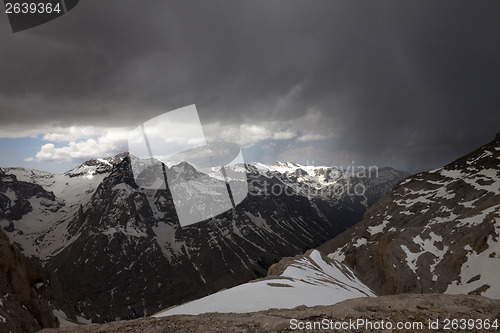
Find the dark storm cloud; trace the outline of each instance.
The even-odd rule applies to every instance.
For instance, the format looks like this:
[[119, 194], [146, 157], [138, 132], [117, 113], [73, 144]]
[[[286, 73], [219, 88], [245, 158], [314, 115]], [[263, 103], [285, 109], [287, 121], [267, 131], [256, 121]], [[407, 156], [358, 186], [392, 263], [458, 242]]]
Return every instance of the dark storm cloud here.
[[[431, 1], [202, 1], [99, 1], [85, 0], [68, 14], [48, 24], [22, 33], [12, 34], [6, 29], [0, 33], [0, 110], [4, 125], [13, 124], [35, 125], [56, 121], [63, 125], [87, 124], [113, 126], [132, 125], [174, 108], [196, 103], [203, 122], [219, 121], [228, 124], [292, 120], [303, 116], [306, 110], [314, 110], [322, 115], [318, 130], [330, 129], [338, 135], [332, 142], [332, 151], [345, 150], [368, 160], [414, 170], [442, 164], [489, 140], [500, 127], [500, 93], [500, 47], [498, 14], [500, 6], [499, 2]], [[294, 90], [299, 87], [284, 108], [276, 105]]]

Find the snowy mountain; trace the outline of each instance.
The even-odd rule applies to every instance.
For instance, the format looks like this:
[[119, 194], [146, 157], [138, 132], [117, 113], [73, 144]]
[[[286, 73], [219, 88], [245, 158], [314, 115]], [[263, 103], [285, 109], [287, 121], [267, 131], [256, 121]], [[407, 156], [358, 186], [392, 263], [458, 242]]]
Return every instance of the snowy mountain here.
[[[387, 168], [382, 168], [371, 177], [361, 174], [339, 176], [335, 179], [325, 179], [325, 167], [304, 169], [307, 174], [269, 169], [264, 171], [263, 166], [237, 165], [234, 172], [247, 171], [249, 196], [233, 209], [201, 223], [180, 228], [170, 189], [151, 190], [136, 186], [129, 155], [125, 154], [108, 159], [92, 160], [61, 175], [19, 168], [5, 168], [0, 181], [0, 226], [26, 255], [40, 259], [45, 268], [57, 275], [64, 289], [77, 304], [78, 312], [95, 322], [109, 321], [150, 315], [172, 305], [181, 304], [266, 275], [267, 269], [283, 257], [295, 255], [324, 242], [359, 221], [367, 206], [385, 194], [406, 174]], [[198, 189], [197, 193], [185, 192], [186, 199], [210, 193], [212, 179], [197, 180], [202, 172], [185, 163], [164, 168], [168, 174], [175, 175], [187, 170]], [[356, 186], [364, 189], [363, 193], [355, 193]]]
[[336, 167], [301, 165], [296, 163], [284, 162], [277, 162], [270, 166], [258, 163], [254, 166], [252, 166], [252, 170], [256, 170], [261, 174], [269, 178], [274, 177], [285, 183], [294, 191], [310, 198], [318, 198], [325, 199], [329, 201], [340, 201], [347, 199], [351, 201], [356, 200], [366, 208], [376, 202], [383, 195], [390, 192], [394, 184], [393, 180], [405, 178], [410, 175], [386, 166], [381, 168], [375, 167], [361, 168], [358, 170], [353, 165], [343, 169]]
[[492, 142], [441, 168], [409, 177], [397, 185], [393, 191], [370, 208], [366, 213], [363, 221], [320, 247], [328, 256], [346, 264], [369, 286], [379, 294], [420, 293], [432, 292], [458, 294], [478, 294], [496, 299], [500, 299], [500, 285], [498, 281], [500, 268], [500, 133]]
[[80, 206], [88, 203], [98, 186], [109, 173], [114, 165], [122, 160], [127, 155], [121, 154], [111, 158], [87, 161], [82, 165], [63, 174], [53, 174], [39, 170], [20, 168], [3, 168], [4, 174], [0, 183], [0, 226], [9, 234], [9, 238], [22, 249], [23, 253], [28, 256], [34, 256], [43, 260], [55, 255], [75, 239], [69, 229], [68, 224], [78, 213]]
[[299, 255], [293, 258], [284, 258], [277, 264], [271, 266], [267, 277], [237, 286], [179, 306], [171, 308], [154, 315], [153, 317], [162, 317], [179, 314], [189, 314], [193, 315], [211, 312], [241, 313], [252, 312], [277, 308], [291, 309], [300, 305], [312, 306], [321, 305], [331, 305], [347, 299], [360, 297], [375, 296], [373, 292], [356, 278], [350, 269], [346, 266], [321, 255], [318, 250], [310, 250], [304, 255]]

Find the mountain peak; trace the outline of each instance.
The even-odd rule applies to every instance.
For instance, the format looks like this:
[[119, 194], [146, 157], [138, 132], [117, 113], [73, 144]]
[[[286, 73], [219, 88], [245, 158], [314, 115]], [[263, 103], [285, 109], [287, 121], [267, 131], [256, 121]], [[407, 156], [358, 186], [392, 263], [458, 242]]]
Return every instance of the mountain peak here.
[[106, 158], [98, 158], [89, 160], [81, 164], [81, 165], [66, 172], [64, 174], [71, 177], [84, 176], [90, 177], [96, 174], [100, 174], [105, 173], [111, 171], [112, 167], [118, 164], [124, 160], [130, 154], [127, 152], [123, 152], [112, 157]]
[[285, 162], [277, 161], [273, 164], [276, 166], [293, 167], [298, 167], [299, 165], [299, 164], [292, 162]]
[[120, 163], [125, 157], [129, 156], [129, 152], [124, 152], [114, 156], [106, 158], [98, 158], [89, 160], [83, 163], [82, 165], [92, 166], [103, 165], [115, 165]]

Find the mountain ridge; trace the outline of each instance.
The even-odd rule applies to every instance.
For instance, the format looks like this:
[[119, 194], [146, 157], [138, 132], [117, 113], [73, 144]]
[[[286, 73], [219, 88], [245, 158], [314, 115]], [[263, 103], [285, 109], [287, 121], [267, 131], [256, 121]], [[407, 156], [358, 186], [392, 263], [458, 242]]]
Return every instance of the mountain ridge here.
[[495, 278], [500, 261], [498, 243], [500, 232], [500, 137], [498, 133], [493, 141], [454, 161], [441, 168], [413, 175], [400, 182], [390, 193], [368, 209], [360, 223], [319, 247], [321, 251], [351, 267], [366, 284], [381, 294], [393, 294], [413, 292], [439, 292], [480, 294], [496, 298], [500, 298], [500, 290]]

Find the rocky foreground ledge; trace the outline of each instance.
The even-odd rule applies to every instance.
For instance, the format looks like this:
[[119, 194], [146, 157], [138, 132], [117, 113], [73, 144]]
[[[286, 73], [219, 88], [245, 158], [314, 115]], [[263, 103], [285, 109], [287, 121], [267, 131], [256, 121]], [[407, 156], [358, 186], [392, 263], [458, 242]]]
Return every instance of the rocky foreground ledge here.
[[[123, 333], [208, 332], [287, 332], [304, 330], [310, 332], [454, 332], [497, 332], [500, 328], [484, 327], [495, 323], [500, 324], [500, 301], [476, 295], [408, 294], [346, 300], [331, 306], [302, 307], [288, 310], [284, 309], [274, 309], [252, 313], [235, 313], [229, 314], [213, 313], [194, 316], [188, 315], [180, 315], [162, 318], [143, 318], [134, 320], [114, 322], [100, 325], [96, 324], [76, 327], [56, 329], [43, 329], [42, 333], [89, 333], [93, 332], [110, 333]], [[417, 321], [422, 323], [422, 328], [415, 326], [410, 329], [396, 329], [397, 322], [404, 322], [408, 325], [416, 325]], [[353, 323], [363, 321], [363, 326], [356, 327]], [[471, 325], [460, 330], [460, 325]], [[429, 319], [435, 327], [429, 328]], [[389, 322], [394, 326], [388, 329]], [[344, 328], [337, 326], [342, 324]]]

